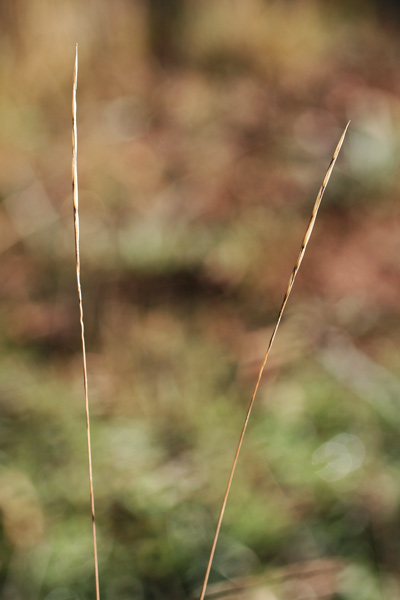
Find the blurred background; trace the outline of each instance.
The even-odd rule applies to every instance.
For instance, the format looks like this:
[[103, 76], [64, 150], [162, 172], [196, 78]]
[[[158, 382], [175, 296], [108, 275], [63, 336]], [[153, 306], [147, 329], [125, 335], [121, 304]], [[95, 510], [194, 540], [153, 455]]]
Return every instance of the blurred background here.
[[400, 205], [400, 71], [399, 5], [395, 2], [292, 0], [56, 0], [1, 0], [0, 11], [0, 600], [93, 600], [94, 586], [79, 318], [76, 289], [71, 187], [71, 91], [75, 44], [79, 41], [78, 126], [82, 278], [87, 339], [95, 490], [102, 597], [107, 600], [185, 599], [198, 597], [229, 469], [260, 364], [322, 179], [346, 121], [353, 119], [257, 397], [232, 489], [208, 588], [213, 598], [292, 600], [327, 598], [339, 600], [397, 599], [400, 594]]

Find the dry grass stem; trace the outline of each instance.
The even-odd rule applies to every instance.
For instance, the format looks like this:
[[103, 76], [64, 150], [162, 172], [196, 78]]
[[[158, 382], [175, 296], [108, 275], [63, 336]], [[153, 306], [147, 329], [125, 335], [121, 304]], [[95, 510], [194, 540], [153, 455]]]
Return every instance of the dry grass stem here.
[[350, 121], [349, 121], [343, 132], [335, 150], [319, 191], [313, 208], [311, 217], [304, 236], [299, 254], [289, 279], [277, 320], [270, 339], [267, 348], [258, 376], [247, 411], [244, 423], [236, 450], [232, 467], [230, 473], [214, 537], [200, 596], [200, 600], [204, 599], [213, 560], [222, 522], [231, 486], [239, 455], [257, 392], [268, 357], [275, 338], [288, 300], [297, 274], [304, 256], [316, 219], [319, 207], [325, 190], [336, 162], [339, 153], [343, 143]]
[[78, 62], [78, 45], [76, 45], [75, 63], [73, 77], [72, 110], [72, 179], [73, 201], [74, 223], [77, 285], [78, 293], [80, 316], [81, 339], [82, 345], [83, 371], [85, 401], [88, 455], [90, 496], [93, 536], [95, 577], [96, 593], [96, 600], [100, 600], [97, 548], [95, 516], [92, 464], [91, 447], [90, 422], [87, 369], [86, 350], [84, 330], [83, 307], [81, 283], [80, 278], [80, 256], [79, 233], [79, 203], [78, 186], [77, 163], [77, 120], [76, 116], [77, 110], [76, 94], [77, 90]]

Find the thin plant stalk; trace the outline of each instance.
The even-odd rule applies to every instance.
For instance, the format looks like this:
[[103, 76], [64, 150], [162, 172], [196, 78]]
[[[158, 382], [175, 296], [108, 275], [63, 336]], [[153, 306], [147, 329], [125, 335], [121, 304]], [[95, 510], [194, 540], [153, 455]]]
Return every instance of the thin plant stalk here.
[[86, 418], [87, 439], [89, 478], [90, 498], [92, 522], [95, 576], [96, 596], [96, 600], [100, 600], [98, 560], [95, 515], [95, 508], [93, 484], [92, 459], [91, 446], [90, 421], [87, 368], [86, 349], [84, 329], [83, 308], [82, 291], [80, 277], [80, 254], [79, 231], [79, 202], [78, 185], [77, 162], [77, 103], [76, 99], [78, 68], [78, 43], [76, 47], [75, 63], [73, 77], [72, 110], [72, 181], [73, 201], [74, 223], [76, 266], [76, 272], [80, 317], [80, 322], [82, 349], [84, 389]]
[[205, 595], [212, 564], [219, 535], [228, 498], [243, 441], [246, 430], [257, 392], [269, 354], [276, 336], [286, 305], [293, 287], [295, 279], [303, 259], [307, 245], [314, 227], [319, 207], [324, 193], [343, 143], [350, 121], [349, 121], [346, 126], [337, 145], [317, 196], [312, 212], [310, 220], [305, 233], [297, 259], [291, 274], [279, 312], [277, 320], [269, 341], [267, 348], [256, 382], [247, 411], [244, 423], [236, 450], [220, 512], [203, 583], [200, 598], [200, 600], [203, 600]]

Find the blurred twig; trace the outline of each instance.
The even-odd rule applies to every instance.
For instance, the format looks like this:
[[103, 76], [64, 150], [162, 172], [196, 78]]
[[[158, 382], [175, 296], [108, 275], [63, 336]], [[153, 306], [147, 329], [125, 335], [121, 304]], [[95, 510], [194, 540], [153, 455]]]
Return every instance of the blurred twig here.
[[385, 368], [377, 364], [352, 344], [349, 338], [338, 330], [333, 330], [324, 341], [323, 345], [318, 349], [317, 358], [326, 370], [339, 381], [344, 384], [362, 399], [368, 402], [381, 417], [396, 430], [400, 432], [400, 381]]

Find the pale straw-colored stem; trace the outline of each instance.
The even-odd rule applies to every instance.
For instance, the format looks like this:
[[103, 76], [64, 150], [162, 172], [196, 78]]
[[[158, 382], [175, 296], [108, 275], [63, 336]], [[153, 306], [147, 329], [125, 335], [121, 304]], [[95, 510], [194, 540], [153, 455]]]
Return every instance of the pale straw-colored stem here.
[[85, 402], [87, 439], [90, 498], [92, 522], [94, 557], [95, 580], [96, 592], [96, 600], [100, 600], [98, 564], [94, 497], [91, 446], [90, 421], [88, 389], [86, 350], [84, 330], [83, 307], [82, 293], [80, 277], [80, 255], [79, 232], [79, 208], [78, 185], [77, 162], [77, 103], [76, 99], [78, 68], [78, 43], [76, 47], [75, 63], [73, 77], [72, 110], [72, 181], [74, 222], [76, 265], [76, 272], [80, 317], [81, 339], [82, 345], [83, 373]]
[[274, 341], [289, 297], [297, 274], [304, 256], [316, 219], [318, 210], [325, 190], [344, 140], [350, 121], [349, 121], [343, 132], [335, 150], [319, 191], [313, 208], [311, 217], [303, 239], [298, 257], [291, 274], [289, 280], [275, 326], [271, 335], [252, 395], [236, 450], [232, 467], [230, 473], [214, 537], [200, 596], [200, 600], [203, 600], [205, 595], [212, 564], [219, 535], [227, 502], [239, 455], [256, 395], [269, 354]]

